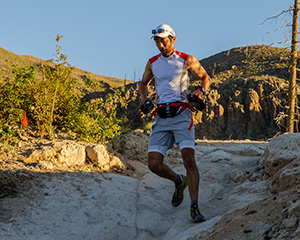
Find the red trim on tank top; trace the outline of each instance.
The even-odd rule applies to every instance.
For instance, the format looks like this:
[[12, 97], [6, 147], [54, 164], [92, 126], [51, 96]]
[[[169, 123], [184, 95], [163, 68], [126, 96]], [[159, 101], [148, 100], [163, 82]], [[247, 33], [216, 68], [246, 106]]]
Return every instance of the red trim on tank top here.
[[150, 64], [152, 64], [159, 59], [159, 58], [162, 54], [161, 53], [157, 55], [150, 58], [149, 60]]
[[184, 75], [185, 65], [186, 67], [186, 62], [184, 62], [182, 71], [180, 79], [180, 96], [183, 101], [182, 90], [182, 79]]
[[184, 60], [187, 61], [187, 60], [189, 56], [188, 54], [181, 52], [177, 50], [175, 50], [175, 53]]
[[190, 132], [193, 126], [193, 117], [192, 115], [191, 122], [191, 123], [188, 129]]

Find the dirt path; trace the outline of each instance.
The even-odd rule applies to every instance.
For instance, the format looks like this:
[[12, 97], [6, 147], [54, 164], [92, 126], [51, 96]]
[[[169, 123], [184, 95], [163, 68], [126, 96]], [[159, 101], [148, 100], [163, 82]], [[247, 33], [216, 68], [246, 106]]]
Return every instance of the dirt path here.
[[[0, 239], [11, 240], [25, 239], [36, 240], [62, 240], [135, 239], [187, 239], [202, 230], [208, 230], [226, 213], [241, 208], [266, 196], [265, 182], [260, 177], [260, 165], [266, 144], [265, 142], [252, 142], [248, 141], [232, 142], [198, 141], [196, 148], [197, 163], [201, 174], [200, 192], [199, 197], [201, 210], [208, 220], [200, 224], [192, 224], [189, 219], [189, 195], [186, 189], [184, 202], [177, 208], [173, 208], [170, 203], [174, 188], [173, 183], [162, 179], [149, 172], [146, 165], [136, 162], [135, 166], [138, 174], [129, 176], [107, 173], [83, 172], [52, 172], [44, 173], [30, 172], [33, 178], [29, 179], [16, 196], [3, 198], [0, 201], [0, 209], [2, 213], [0, 219]], [[185, 173], [177, 149], [173, 149], [165, 160], [178, 172]]]

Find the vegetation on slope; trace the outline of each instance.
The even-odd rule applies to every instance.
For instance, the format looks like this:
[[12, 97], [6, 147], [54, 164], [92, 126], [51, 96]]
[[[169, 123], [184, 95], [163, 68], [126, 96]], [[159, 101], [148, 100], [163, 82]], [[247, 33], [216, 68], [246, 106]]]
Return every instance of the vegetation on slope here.
[[[7, 68], [7, 62], [13, 60], [15, 64], [11, 68], [11, 73], [3, 77], [1, 83], [0, 100], [0, 141], [16, 141], [18, 137], [21, 137], [20, 130], [25, 128], [21, 125], [21, 121], [25, 116], [25, 111], [28, 120], [31, 132], [40, 137], [45, 137], [53, 139], [58, 131], [71, 132], [75, 134], [75, 138], [90, 141], [104, 141], [111, 138], [120, 133], [122, 129], [121, 125], [126, 122], [126, 114], [121, 118], [116, 118], [117, 108], [117, 103], [124, 103], [120, 106], [125, 108], [127, 104], [121, 96], [124, 87], [114, 90], [114, 94], [110, 93], [103, 98], [95, 99], [91, 101], [87, 101], [87, 96], [90, 88], [102, 91], [113, 86], [121, 86], [121, 81], [109, 81], [109, 79], [105, 79], [106, 83], [102, 86], [103, 80], [99, 83], [99, 79], [92, 79], [84, 78], [80, 75], [84, 83], [73, 77], [82, 73], [82, 72], [69, 66], [66, 55], [62, 54], [59, 42], [62, 37], [58, 35], [56, 40], [57, 44], [56, 49], [56, 59], [51, 61], [39, 61], [35, 58], [27, 57], [19, 57], [8, 52], [4, 56], [7, 60], [1, 62], [2, 70]], [[29, 61], [30, 65], [25, 66]]]

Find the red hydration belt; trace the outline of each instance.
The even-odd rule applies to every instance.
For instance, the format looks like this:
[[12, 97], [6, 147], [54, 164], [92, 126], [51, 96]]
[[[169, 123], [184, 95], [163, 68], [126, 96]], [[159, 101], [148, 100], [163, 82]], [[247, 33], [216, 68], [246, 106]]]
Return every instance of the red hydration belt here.
[[160, 117], [164, 118], [173, 117], [179, 114], [187, 108], [188, 108], [193, 112], [197, 111], [188, 103], [180, 102], [171, 102], [173, 103], [169, 103], [159, 104], [153, 113], [154, 116], [157, 112], [158, 113]]

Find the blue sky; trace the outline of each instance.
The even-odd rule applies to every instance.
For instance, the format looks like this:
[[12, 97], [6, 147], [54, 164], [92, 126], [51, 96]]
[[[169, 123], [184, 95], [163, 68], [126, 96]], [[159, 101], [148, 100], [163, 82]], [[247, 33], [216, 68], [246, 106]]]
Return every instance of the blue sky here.
[[[289, 34], [289, 29], [270, 34], [269, 32], [281, 26], [282, 18], [277, 21], [269, 21], [262, 25], [261, 24], [265, 19], [272, 16], [282, 10], [286, 10], [293, 4], [294, 0], [215, 0], [211, 1], [195, 0], [154, 0], [150, 1], [136, 0], [86, 0], [82, 1], [76, 0], [10, 0], [1, 2], [1, 16], [0, 47], [17, 54], [33, 56], [44, 59], [51, 59], [55, 53], [55, 40], [57, 33], [64, 36], [61, 42], [62, 52], [68, 56], [69, 63], [73, 66], [102, 75], [135, 80], [140, 80], [148, 58], [158, 53], [151, 36], [151, 30], [161, 23], [168, 23], [176, 30], [177, 40], [175, 44], [176, 49], [195, 56], [200, 60], [235, 47], [259, 44], [270, 44], [285, 40], [284, 33]], [[280, 45], [276, 45], [280, 47], [287, 47]], [[291, 16], [287, 19], [291, 21]]]

